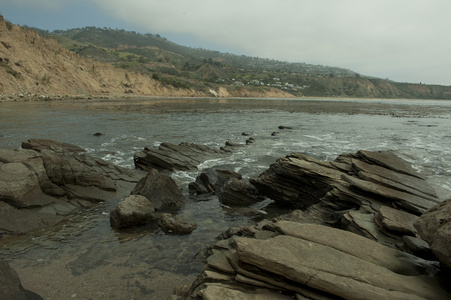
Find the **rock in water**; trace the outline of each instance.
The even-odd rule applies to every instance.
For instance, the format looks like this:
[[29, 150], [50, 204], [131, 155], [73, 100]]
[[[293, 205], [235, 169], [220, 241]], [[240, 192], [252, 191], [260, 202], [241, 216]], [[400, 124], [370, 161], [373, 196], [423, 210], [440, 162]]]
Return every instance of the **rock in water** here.
[[112, 201], [117, 200], [126, 195], [144, 175], [142, 171], [125, 169], [103, 160], [89, 155], [81, 148], [75, 145], [49, 140], [32, 139], [22, 143], [25, 149], [13, 150], [0, 149], [0, 232], [26, 232], [51, 227], [63, 219], [60, 215], [66, 215], [85, 207], [91, 207], [100, 201]]
[[186, 198], [185, 198], [175, 182], [172, 178], [166, 175], [160, 173], [156, 170], [152, 168], [145, 177], [141, 179], [131, 193], [133, 195], [140, 195], [144, 196], [152, 203], [156, 210], [160, 210], [165, 207], [177, 207], [182, 205], [186, 203]]
[[[266, 230], [258, 229], [254, 238], [233, 236], [228, 240], [219, 241], [211, 249], [212, 256], [208, 257], [204, 271], [191, 286], [186, 296], [198, 299], [221, 299], [219, 295], [235, 295], [244, 299], [277, 299], [274, 293], [284, 297], [295, 299], [423, 299], [449, 299], [450, 295], [441, 279], [425, 275], [438, 270], [430, 262], [385, 246], [350, 232], [315, 224], [304, 224], [286, 221], [278, 221], [271, 226], [279, 235], [262, 234]], [[211, 290], [212, 287], [225, 288], [226, 290], [217, 289]]]
[[215, 149], [202, 145], [187, 143], [181, 143], [177, 145], [169, 143], [162, 143], [157, 149], [145, 148], [143, 151], [135, 153], [134, 158], [136, 168], [147, 170], [153, 169], [174, 171], [175, 170], [197, 170], [197, 166], [201, 163], [209, 159], [213, 159], [223, 157], [229, 155], [227, 152], [219, 149]]
[[0, 261], [0, 298], [6, 300], [43, 300], [43, 298], [37, 294], [28, 290], [24, 289], [22, 285], [19, 277], [16, 271], [10, 267], [8, 263], [4, 261]]
[[451, 199], [448, 199], [427, 211], [415, 222], [414, 226], [417, 228], [420, 235], [429, 245], [432, 251], [443, 265], [444, 265], [451, 269]]
[[206, 194], [204, 193], [216, 194], [230, 179], [234, 178], [241, 179], [242, 175], [238, 173], [233, 171], [210, 168], [205, 170], [201, 174], [196, 177], [196, 181], [189, 184], [189, 190], [190, 194]]
[[154, 220], [155, 209], [151, 202], [147, 198], [143, 196], [137, 195], [131, 195], [117, 205], [117, 206], [110, 214], [110, 222], [112, 227], [117, 228], [121, 228], [133, 226], [142, 225], [150, 222]]
[[160, 217], [158, 224], [164, 231], [168, 233], [181, 234], [189, 234], [197, 228], [197, 224], [195, 222], [191, 222], [184, 219], [178, 216], [173, 216], [172, 214], [168, 213], [163, 213]]

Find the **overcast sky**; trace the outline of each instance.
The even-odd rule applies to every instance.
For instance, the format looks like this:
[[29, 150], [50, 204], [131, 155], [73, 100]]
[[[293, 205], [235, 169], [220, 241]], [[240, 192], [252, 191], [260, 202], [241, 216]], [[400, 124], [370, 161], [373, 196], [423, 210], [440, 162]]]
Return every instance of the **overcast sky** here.
[[13, 23], [51, 30], [91, 26], [116, 28], [145, 33], [159, 34], [178, 44], [227, 52], [294, 62], [301, 62], [341, 67], [367, 75], [405, 82], [451, 85], [451, 0], [238, 0], [8, 0], [1, 0], [0, 14]]

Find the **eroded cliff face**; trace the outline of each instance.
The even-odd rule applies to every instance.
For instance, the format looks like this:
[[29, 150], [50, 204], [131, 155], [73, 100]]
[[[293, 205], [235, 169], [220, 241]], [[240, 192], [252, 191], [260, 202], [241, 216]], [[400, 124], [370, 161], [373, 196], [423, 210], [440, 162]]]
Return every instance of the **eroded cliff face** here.
[[7, 95], [12, 96], [33, 94], [37, 97], [42, 96], [66, 95], [73, 96], [81, 95], [100, 96], [135, 95], [158, 96], [205, 96], [202, 92], [163, 86], [160, 82], [152, 79], [148, 76], [115, 68], [113, 66], [85, 59], [70, 51], [63, 48], [54, 40], [42, 37], [35, 31], [8, 23], [8, 25], [0, 15], [0, 95]]

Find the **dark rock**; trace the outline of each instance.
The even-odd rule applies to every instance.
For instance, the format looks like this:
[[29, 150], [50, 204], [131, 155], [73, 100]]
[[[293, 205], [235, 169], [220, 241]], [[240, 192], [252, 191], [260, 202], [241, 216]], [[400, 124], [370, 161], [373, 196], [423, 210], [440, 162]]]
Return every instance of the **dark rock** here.
[[131, 193], [133, 195], [141, 195], [145, 197], [152, 203], [156, 210], [160, 210], [164, 208], [175, 207], [181, 206], [186, 203], [186, 198], [185, 198], [175, 182], [172, 178], [166, 175], [162, 174], [155, 170], [150, 170], [146, 176], [140, 180], [136, 186]]
[[195, 182], [189, 184], [189, 190], [190, 194], [203, 194], [205, 193], [216, 194], [230, 179], [235, 178], [241, 179], [243, 177], [238, 173], [233, 171], [210, 168], [205, 170], [197, 177]]
[[195, 222], [191, 222], [184, 219], [179, 216], [173, 216], [172, 214], [168, 213], [162, 213], [158, 222], [159, 226], [166, 232], [168, 233], [181, 234], [189, 234], [197, 228], [197, 224]]
[[117, 228], [121, 228], [146, 224], [152, 222], [155, 218], [155, 209], [151, 202], [147, 198], [143, 196], [137, 195], [131, 195], [123, 201], [119, 202], [117, 206], [110, 214], [110, 222], [112, 227]]
[[406, 251], [407, 252], [424, 259], [429, 260], [435, 260], [436, 258], [426, 241], [410, 236], [404, 236], [403, 235], [402, 240], [407, 248]]
[[278, 129], [282, 130], [287, 129], [293, 129], [293, 127], [285, 126], [278, 126]]
[[251, 137], [252, 138], [248, 138], [245, 142], [247, 146], [248, 145], [251, 144], [255, 142], [255, 139]]
[[37, 294], [28, 290], [24, 289], [22, 285], [19, 277], [16, 271], [10, 267], [8, 263], [4, 261], [0, 261], [0, 298], [6, 300], [43, 300], [43, 298]]
[[332, 189], [332, 183], [337, 182], [342, 182], [341, 177], [343, 173], [335, 168], [329, 163], [320, 161], [301, 154], [294, 153], [283, 158], [279, 159], [266, 170], [256, 178], [251, 178], [250, 181], [259, 191], [263, 195], [267, 196], [277, 202], [294, 206], [304, 209], [319, 201], [326, 193]]
[[105, 134], [98, 132], [97, 132], [92, 135], [94, 136], [101, 136]]
[[[333, 162], [323, 162], [304, 155], [294, 153], [280, 159], [267, 170], [256, 178], [249, 180], [263, 194], [280, 203], [290, 204], [304, 209], [321, 201], [327, 201], [331, 205], [336, 207], [343, 204], [342, 209], [360, 206], [365, 203], [374, 203], [380, 206], [384, 204], [400, 208], [418, 215], [435, 205], [438, 201], [428, 183], [412, 170], [405, 161], [389, 153], [382, 152], [372, 153], [368, 151], [360, 151], [355, 155], [343, 155]], [[378, 163], [369, 167], [369, 161]], [[358, 161], [359, 157], [363, 157], [366, 162]], [[391, 168], [381, 167], [388, 164], [392, 164]], [[395, 170], [403, 170], [399, 173]]]
[[71, 144], [52, 140], [40, 139], [30, 139], [27, 141], [22, 143], [22, 149], [31, 149], [40, 152], [44, 150], [50, 150], [56, 153], [71, 153], [86, 152], [86, 150], [78, 146]]
[[218, 149], [214, 149], [203, 145], [188, 143], [181, 143], [177, 145], [169, 143], [162, 143], [157, 149], [145, 148], [143, 151], [135, 153], [134, 158], [136, 168], [147, 170], [153, 169], [174, 171], [175, 170], [197, 170], [198, 165], [207, 160], [223, 157], [230, 155], [228, 152]]
[[242, 132], [242, 136], [250, 136], [251, 134], [246, 132]]
[[232, 178], [222, 187], [218, 194], [219, 201], [225, 205], [238, 206], [247, 206], [264, 200], [264, 198], [255, 187], [246, 180], [234, 178]]
[[414, 224], [415, 228], [418, 230], [419, 234], [429, 245], [432, 251], [443, 265], [451, 269], [451, 198], [442, 202], [425, 212]]

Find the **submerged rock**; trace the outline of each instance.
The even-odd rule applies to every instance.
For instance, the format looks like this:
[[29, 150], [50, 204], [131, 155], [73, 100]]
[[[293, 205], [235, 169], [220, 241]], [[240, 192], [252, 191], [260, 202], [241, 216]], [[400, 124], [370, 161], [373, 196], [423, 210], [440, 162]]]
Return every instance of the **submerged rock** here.
[[179, 216], [173, 216], [172, 214], [168, 213], [162, 213], [158, 222], [159, 226], [166, 232], [168, 233], [179, 234], [189, 234], [197, 228], [197, 224], [194, 222], [189, 221]]
[[0, 261], [0, 298], [6, 300], [12, 299], [23, 300], [43, 300], [43, 298], [37, 294], [31, 291], [25, 289], [22, 285], [19, 277], [16, 271], [10, 267], [8, 263], [4, 261]]
[[117, 206], [110, 214], [110, 223], [113, 228], [121, 228], [140, 225], [146, 224], [152, 222], [155, 218], [155, 208], [152, 204], [146, 197], [138, 195], [131, 195], [123, 201], [119, 202]]

